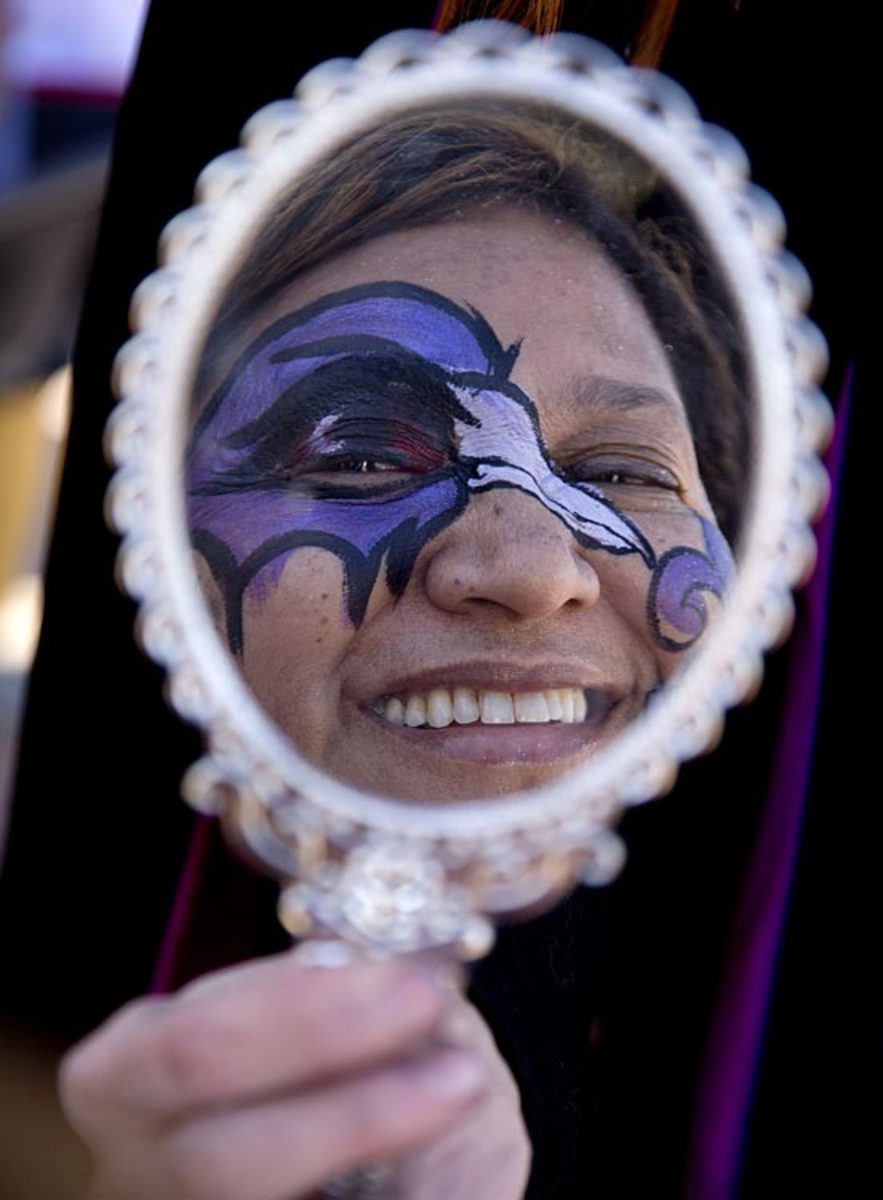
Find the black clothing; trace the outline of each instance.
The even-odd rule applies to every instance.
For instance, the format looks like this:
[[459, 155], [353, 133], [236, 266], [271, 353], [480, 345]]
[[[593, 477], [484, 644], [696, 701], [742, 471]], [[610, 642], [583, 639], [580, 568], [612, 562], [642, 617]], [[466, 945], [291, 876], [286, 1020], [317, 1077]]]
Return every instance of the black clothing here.
[[[159, 671], [138, 653], [132, 639], [133, 606], [117, 594], [111, 577], [115, 544], [100, 515], [108, 474], [101, 457], [101, 432], [112, 402], [108, 384], [113, 356], [127, 335], [126, 310], [133, 287], [153, 268], [159, 230], [191, 201], [194, 179], [205, 162], [234, 144], [249, 113], [283, 95], [315, 61], [357, 52], [390, 27], [430, 24], [435, 0], [363, 6], [358, 24], [345, 26], [332, 6], [316, 6], [305, 34], [301, 5], [253, 0], [238, 14], [193, 0], [154, 0], [134, 81], [120, 116], [113, 171], [74, 364], [75, 412], [48, 571], [45, 624], [32, 679], [2, 897], [3, 1014], [77, 1038], [126, 1000], [146, 990], [194, 819], [178, 798], [177, 781], [199, 752], [198, 737], [165, 709]], [[692, 1101], [734, 909], [763, 803], [789, 663], [788, 648], [771, 658], [761, 698], [730, 717], [721, 749], [684, 769], [672, 797], [629, 814], [623, 826], [631, 857], [621, 881], [605, 892], [582, 891], [539, 921], [502, 931], [497, 952], [477, 968], [471, 994], [487, 1016], [520, 1082], [536, 1154], [532, 1198], [682, 1196]], [[846, 476], [831, 648], [806, 828], [749, 1137], [741, 1195], [871, 1194], [862, 1155], [880, 1111], [879, 1049], [864, 964], [873, 957], [862, 914], [875, 900], [858, 778], [849, 772], [865, 736], [846, 687], [855, 647], [852, 593], [868, 593], [853, 525], [859, 511], [853, 476]], [[851, 273], [864, 223], [861, 171], [867, 156], [855, 133], [863, 71], [854, 61], [831, 93], [832, 60], [854, 53], [860, 32], [843, 5], [812, 21], [798, 5], [684, 3], [662, 68], [692, 91], [704, 117], [732, 129], [750, 151], [754, 178], [778, 197], [790, 219], [789, 245], [810, 268], [819, 298], [814, 316], [832, 342], [829, 394], [836, 395], [849, 360], [859, 358], [853, 446], [862, 449], [866, 390], [862, 309]], [[254, 879], [225, 855], [213, 858], [212, 896], [225, 898], [226, 946], [193, 936], [206, 958], [191, 970], [284, 944], [273, 915], [274, 885]], [[569, 6], [565, 23], [624, 50], [644, 6], [609, 2]]]

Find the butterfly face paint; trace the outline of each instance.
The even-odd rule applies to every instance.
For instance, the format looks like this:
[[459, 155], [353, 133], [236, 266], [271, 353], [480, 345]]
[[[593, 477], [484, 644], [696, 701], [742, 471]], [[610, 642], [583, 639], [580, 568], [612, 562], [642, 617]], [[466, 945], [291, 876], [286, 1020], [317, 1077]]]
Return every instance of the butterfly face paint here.
[[569, 480], [548, 455], [533, 402], [510, 378], [520, 344], [504, 347], [482, 315], [412, 283], [379, 283], [345, 289], [276, 322], [249, 348], [195, 426], [188, 455], [188, 490], [193, 544], [208, 564], [225, 600], [228, 643], [235, 654], [243, 645], [242, 608], [246, 590], [265, 591], [276, 583], [291, 552], [307, 545], [329, 550], [344, 564], [348, 620], [359, 626], [382, 566], [392, 596], [402, 595], [421, 549], [462, 514], [472, 494], [512, 487], [534, 498], [565, 525], [579, 545], [617, 556], [636, 556], [648, 570], [647, 619], [655, 642], [666, 650], [682, 650], [698, 638], [707, 624], [706, 593], [721, 597], [733, 567], [728, 547], [715, 526], [696, 512], [705, 547], [675, 546], [659, 557], [642, 530], [593, 484]]

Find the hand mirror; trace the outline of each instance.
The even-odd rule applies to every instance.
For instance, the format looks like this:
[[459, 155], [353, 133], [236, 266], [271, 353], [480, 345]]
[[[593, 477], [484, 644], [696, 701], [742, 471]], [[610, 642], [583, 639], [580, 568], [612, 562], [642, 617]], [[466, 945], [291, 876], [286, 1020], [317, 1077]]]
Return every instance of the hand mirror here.
[[537, 40], [508, 25], [481, 21], [446, 36], [409, 32], [381, 39], [356, 62], [328, 62], [305, 77], [293, 98], [260, 111], [244, 128], [241, 147], [206, 167], [194, 205], [165, 229], [160, 268], [139, 287], [133, 303], [134, 336], [119, 354], [108, 451], [118, 467], [108, 506], [122, 535], [121, 580], [140, 602], [139, 635], [147, 652], [168, 669], [171, 704], [206, 731], [207, 754], [187, 775], [184, 794], [199, 809], [220, 814], [233, 839], [284, 883], [281, 916], [293, 933], [329, 936], [382, 953], [448, 947], [468, 958], [490, 947], [493, 918], [547, 905], [578, 879], [599, 884], [616, 875], [624, 849], [611, 828], [620, 812], [669, 788], [679, 762], [712, 746], [727, 707], [746, 698], [760, 680], [762, 652], [788, 629], [791, 587], [807, 573], [814, 552], [809, 526], [827, 487], [816, 456], [831, 419], [815, 383], [824, 366], [824, 343], [803, 315], [810, 288], [801, 267], [781, 249], [783, 222], [775, 203], [748, 183], [744, 154], [728, 135], [703, 125], [686, 95], [660, 75], [627, 68], [603, 47], [570, 35]]

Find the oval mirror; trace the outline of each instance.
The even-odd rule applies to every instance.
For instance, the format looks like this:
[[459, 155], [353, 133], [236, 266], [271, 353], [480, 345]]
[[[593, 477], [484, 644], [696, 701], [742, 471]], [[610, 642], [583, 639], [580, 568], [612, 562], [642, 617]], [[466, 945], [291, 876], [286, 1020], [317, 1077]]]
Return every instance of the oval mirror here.
[[184, 781], [191, 802], [223, 815], [233, 836], [285, 882], [283, 918], [294, 933], [319, 932], [388, 951], [453, 944], [466, 957], [491, 944], [489, 917], [546, 904], [577, 878], [600, 883], [617, 872], [623, 849], [610, 827], [622, 809], [669, 787], [678, 763], [713, 744], [725, 710], [757, 685], [761, 654], [788, 627], [791, 588], [807, 570], [814, 550], [807, 525], [826, 493], [816, 454], [829, 426], [828, 408], [814, 386], [825, 360], [822, 340], [802, 316], [809, 290], [801, 268], [781, 248], [783, 224], [775, 204], [748, 184], [744, 155], [727, 135], [702, 125], [686, 95], [659, 75], [629, 69], [602, 47], [571, 35], [538, 40], [507, 26], [482, 21], [444, 37], [406, 32], [381, 40], [356, 62], [329, 62], [302, 81], [295, 98], [261, 111], [247, 124], [240, 149], [210, 164], [199, 181], [196, 204], [165, 231], [161, 267], [135, 294], [135, 336], [120, 353], [109, 449], [119, 467], [110, 498], [125, 586], [141, 600], [140, 633], [147, 651], [169, 668], [172, 704], [205, 728], [209, 752]]

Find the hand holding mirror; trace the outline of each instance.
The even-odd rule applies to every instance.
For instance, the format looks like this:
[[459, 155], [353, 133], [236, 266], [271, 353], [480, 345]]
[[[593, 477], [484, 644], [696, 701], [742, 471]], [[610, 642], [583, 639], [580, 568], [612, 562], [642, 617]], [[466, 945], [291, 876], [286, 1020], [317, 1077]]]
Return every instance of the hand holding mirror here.
[[761, 653], [787, 628], [791, 589], [812, 561], [808, 521], [825, 494], [816, 454], [830, 424], [827, 407], [813, 386], [825, 359], [818, 334], [801, 315], [809, 294], [803, 271], [780, 248], [783, 224], [774, 203], [747, 184], [744, 156], [728, 136], [701, 125], [687, 97], [663, 78], [631, 69], [583, 38], [532, 39], [509, 27], [483, 22], [442, 38], [410, 32], [381, 40], [354, 63], [327, 63], [304, 79], [295, 98], [259, 112], [244, 130], [242, 148], [212, 163], [201, 176], [196, 205], [165, 230], [161, 267], [135, 295], [135, 336], [120, 354], [109, 448], [119, 467], [110, 499], [125, 585], [140, 601], [143, 646], [168, 669], [174, 707], [206, 730], [208, 753], [189, 773], [184, 790], [197, 807], [221, 814], [236, 840], [284, 882], [282, 917], [292, 932], [330, 935], [379, 953], [449, 947], [470, 958], [490, 946], [492, 918], [548, 904], [578, 878], [600, 883], [616, 874], [623, 849], [610, 827], [622, 810], [669, 787], [677, 764], [713, 743], [724, 711], [758, 683]]

